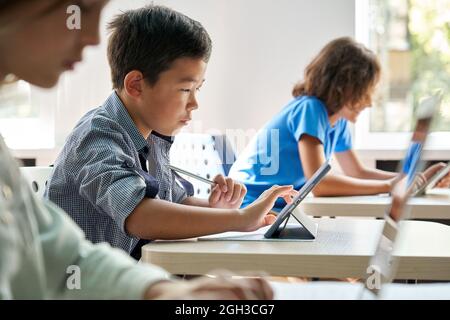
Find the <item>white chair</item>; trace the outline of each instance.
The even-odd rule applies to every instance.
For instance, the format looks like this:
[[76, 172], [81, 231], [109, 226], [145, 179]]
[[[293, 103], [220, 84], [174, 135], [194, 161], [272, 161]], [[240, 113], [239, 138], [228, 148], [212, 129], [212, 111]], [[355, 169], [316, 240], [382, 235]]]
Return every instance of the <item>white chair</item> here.
[[[230, 169], [235, 160], [235, 154], [230, 144], [225, 136], [214, 136], [206, 134], [201, 134], [181, 133], [176, 136], [174, 143], [171, 148], [170, 156], [171, 164], [175, 166], [206, 178], [212, 180], [217, 174], [228, 175]], [[211, 186], [197, 180], [184, 176], [182, 177], [193, 184], [195, 196], [204, 199], [208, 198], [211, 191]]]
[[53, 168], [51, 167], [21, 167], [20, 170], [22, 174], [29, 183], [29, 184], [34, 193], [35, 192], [37, 196], [41, 198], [43, 197], [47, 182], [52, 172]]

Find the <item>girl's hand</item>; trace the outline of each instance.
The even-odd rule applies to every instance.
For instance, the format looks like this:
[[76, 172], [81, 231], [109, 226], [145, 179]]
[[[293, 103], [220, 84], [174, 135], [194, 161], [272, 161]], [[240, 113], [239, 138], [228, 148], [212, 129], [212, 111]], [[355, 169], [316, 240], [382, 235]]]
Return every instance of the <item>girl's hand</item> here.
[[[439, 163], [432, 166], [431, 166], [426, 170], [425, 170], [424, 174], [427, 179], [428, 180], [432, 178], [435, 174], [447, 166], [446, 165], [445, 163]], [[445, 176], [437, 183], [435, 187], [440, 188], [449, 188], [450, 186], [450, 172]]]

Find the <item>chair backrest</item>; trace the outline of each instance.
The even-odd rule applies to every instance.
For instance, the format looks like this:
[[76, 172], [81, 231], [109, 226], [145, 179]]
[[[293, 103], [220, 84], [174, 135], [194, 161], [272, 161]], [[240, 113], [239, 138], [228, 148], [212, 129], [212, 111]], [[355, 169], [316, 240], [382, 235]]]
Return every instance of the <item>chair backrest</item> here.
[[[206, 134], [179, 133], [176, 137], [170, 153], [171, 164], [175, 166], [211, 180], [218, 174], [227, 175], [231, 167], [235, 160], [235, 155], [233, 149], [225, 136], [214, 136]], [[193, 184], [194, 188], [195, 196], [204, 199], [208, 198], [211, 191], [211, 186], [195, 179], [183, 176], [187, 180]]]
[[51, 167], [21, 167], [20, 169], [22, 174], [29, 183], [29, 184], [34, 193], [35, 192], [38, 197], [43, 197], [47, 182], [52, 172], [53, 168]]

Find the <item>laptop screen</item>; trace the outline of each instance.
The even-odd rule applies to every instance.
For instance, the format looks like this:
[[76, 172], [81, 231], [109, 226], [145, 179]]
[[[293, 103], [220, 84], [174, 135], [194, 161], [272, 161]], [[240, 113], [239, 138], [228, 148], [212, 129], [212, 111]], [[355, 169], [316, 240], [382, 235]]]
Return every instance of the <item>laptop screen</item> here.
[[424, 181], [416, 174], [420, 171], [422, 171], [421, 160], [422, 151], [425, 144], [432, 118], [430, 115], [429, 117], [418, 119], [404, 160], [399, 171], [402, 178], [399, 181], [391, 192], [392, 200], [389, 212], [387, 212], [388, 216], [397, 222], [407, 217], [403, 216], [409, 212], [404, 210], [407, 202], [410, 197], [421, 185]]
[[391, 203], [389, 208], [386, 213], [383, 229], [374, 255], [371, 259], [366, 273], [370, 276], [366, 279], [365, 288], [378, 295], [384, 283], [391, 282], [395, 276], [399, 259], [394, 259], [392, 254], [398, 234], [399, 224], [401, 220], [408, 219], [409, 213], [407, 202], [416, 189], [420, 188], [424, 182], [418, 172], [422, 170], [421, 165], [421, 157], [426, 141], [434, 113], [440, 101], [437, 96], [433, 96], [422, 101], [417, 111], [417, 121], [405, 157], [400, 166], [399, 171], [399, 180], [396, 184], [391, 192]]

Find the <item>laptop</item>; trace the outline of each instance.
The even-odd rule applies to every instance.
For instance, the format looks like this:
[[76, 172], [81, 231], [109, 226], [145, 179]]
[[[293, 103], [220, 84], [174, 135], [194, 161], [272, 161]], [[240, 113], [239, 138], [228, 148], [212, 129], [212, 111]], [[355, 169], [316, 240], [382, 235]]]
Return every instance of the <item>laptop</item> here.
[[401, 164], [399, 171], [403, 174], [403, 178], [397, 183], [391, 193], [392, 200], [389, 208], [386, 213], [383, 229], [378, 242], [375, 253], [370, 260], [367, 270], [367, 276], [363, 290], [361, 292], [360, 298], [366, 297], [366, 294], [372, 295], [372, 297], [379, 298], [383, 285], [392, 282], [396, 274], [399, 261], [392, 254], [400, 234], [400, 222], [409, 218], [410, 212], [410, 208], [406, 205], [410, 197], [418, 193], [418, 191], [423, 189], [423, 185], [417, 185], [416, 174], [422, 170], [423, 164], [421, 158], [434, 114], [440, 102], [439, 93], [423, 100], [420, 104], [417, 113], [417, 119], [414, 131], [404, 160]]
[[[440, 170], [424, 184], [418, 188], [417, 188], [412, 192], [411, 197], [420, 196], [425, 195], [427, 191], [435, 187], [438, 182], [450, 172], [450, 162], [448, 162], [446, 167], [445, 167]], [[442, 92], [438, 91], [435, 95], [423, 100], [421, 105], [423, 106], [421, 112], [427, 112], [427, 107], [428, 109], [437, 110], [442, 102], [443, 97]], [[408, 161], [414, 161], [413, 157], [414, 155], [412, 154]], [[407, 167], [407, 162], [406, 165]]]
[[[317, 235], [318, 229], [318, 224], [311, 218], [298, 209], [299, 205], [304, 199], [325, 176], [331, 169], [330, 163], [326, 162], [320, 167], [298, 192], [297, 196], [293, 199], [292, 203], [285, 206], [277, 216], [276, 221], [270, 226], [265, 227], [253, 232], [229, 232], [198, 238], [199, 241], [262, 241], [314, 241]], [[289, 223], [290, 218], [294, 219], [294, 223]]]

